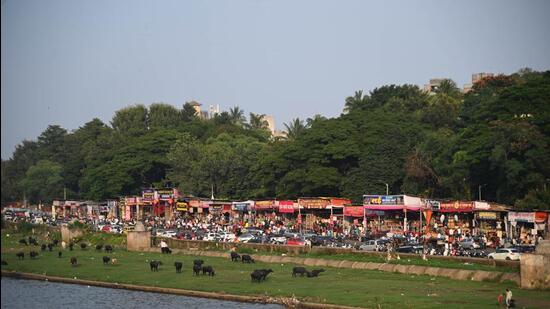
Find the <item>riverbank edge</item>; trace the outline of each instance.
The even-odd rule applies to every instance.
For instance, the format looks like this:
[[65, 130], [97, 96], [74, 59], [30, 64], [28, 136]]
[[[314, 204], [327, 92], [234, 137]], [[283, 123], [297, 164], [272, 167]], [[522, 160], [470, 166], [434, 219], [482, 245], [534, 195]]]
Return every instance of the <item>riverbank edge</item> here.
[[[473, 270], [455, 269], [413, 265], [367, 262], [362, 262], [346, 260], [336, 260], [317, 258], [306, 258], [285, 256], [250, 254], [255, 260], [268, 263], [291, 263], [309, 266], [359, 269], [370, 270], [375, 270], [413, 275], [423, 275], [443, 277], [456, 280], [487, 281], [498, 282], [502, 283], [507, 282], [512, 282], [519, 286], [521, 277], [519, 273], [509, 273], [493, 271]], [[175, 249], [172, 249], [173, 253], [187, 255], [229, 258], [229, 252]], [[149, 247], [151, 248], [143, 248], [138, 252], [160, 252], [159, 248]]]
[[84, 285], [108, 288], [157, 293], [169, 294], [222, 300], [227, 301], [267, 304], [276, 304], [284, 306], [287, 308], [308, 309], [359, 309], [362, 307], [354, 307], [322, 303], [302, 302], [293, 298], [271, 297], [229, 294], [213, 292], [196, 291], [192, 290], [159, 287], [100, 281], [53, 276], [22, 272], [2, 270], [0, 275], [3, 277], [43, 281], [47, 281], [63, 283]]

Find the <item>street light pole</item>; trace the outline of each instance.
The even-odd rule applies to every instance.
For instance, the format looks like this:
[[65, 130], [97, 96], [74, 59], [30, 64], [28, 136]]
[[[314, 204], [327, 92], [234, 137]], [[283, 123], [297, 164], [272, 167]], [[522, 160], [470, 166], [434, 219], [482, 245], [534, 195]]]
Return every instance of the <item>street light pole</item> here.
[[488, 184], [482, 184], [484, 185], [479, 185], [478, 187], [479, 201], [481, 201], [481, 188], [486, 185]]
[[380, 182], [386, 185], [386, 195], [389, 195], [389, 184], [381, 180], [377, 180]]

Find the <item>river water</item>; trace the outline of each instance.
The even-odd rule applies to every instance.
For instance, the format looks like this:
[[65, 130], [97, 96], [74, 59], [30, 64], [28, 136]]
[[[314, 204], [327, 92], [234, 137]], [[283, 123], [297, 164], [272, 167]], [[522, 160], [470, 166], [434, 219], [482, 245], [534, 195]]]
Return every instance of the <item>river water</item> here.
[[254, 304], [174, 295], [116, 289], [42, 281], [7, 278], [2, 277], [1, 282], [1, 308], [80, 308], [84, 309], [93, 308], [153, 308], [157, 309], [182, 308], [245, 309], [283, 309], [283, 306], [271, 304]]

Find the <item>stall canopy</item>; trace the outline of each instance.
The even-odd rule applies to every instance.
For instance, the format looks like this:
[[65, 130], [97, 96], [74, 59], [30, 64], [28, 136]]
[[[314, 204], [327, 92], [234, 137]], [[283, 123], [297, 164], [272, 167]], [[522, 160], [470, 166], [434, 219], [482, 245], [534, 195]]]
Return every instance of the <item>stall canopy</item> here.
[[344, 209], [344, 216], [353, 217], [362, 217], [365, 215], [365, 211], [363, 206], [345, 206]]
[[284, 201], [278, 201], [278, 209], [279, 213], [294, 213], [296, 208], [295, 205], [294, 201], [288, 200]]
[[308, 209], [326, 209], [330, 202], [330, 200], [325, 198], [298, 198], [298, 203], [301, 208]]
[[473, 212], [474, 208], [474, 203], [470, 201], [469, 202], [465, 201], [442, 201], [440, 204], [440, 212]]

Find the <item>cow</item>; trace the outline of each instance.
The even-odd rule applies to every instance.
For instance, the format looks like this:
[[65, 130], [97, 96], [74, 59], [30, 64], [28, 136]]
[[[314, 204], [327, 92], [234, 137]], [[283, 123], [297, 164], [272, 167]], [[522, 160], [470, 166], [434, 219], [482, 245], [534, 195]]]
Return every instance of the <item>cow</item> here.
[[87, 244], [85, 243], [81, 243], [80, 246], [82, 250], [85, 250], [87, 246]]
[[111, 264], [114, 265], [115, 265], [119, 262], [118, 261], [116, 258], [112, 258], [111, 260]]
[[181, 262], [177, 262], [177, 260], [174, 264], [176, 271], [176, 273], [181, 273], [182, 267], [183, 267], [183, 263]]
[[28, 243], [34, 245], [38, 245], [38, 244], [35, 238], [34, 238], [30, 236], [28, 238]]
[[318, 277], [319, 273], [326, 271], [323, 269], [315, 269], [310, 272], [305, 272], [307, 273], [307, 277]]
[[77, 258], [75, 257], [71, 257], [70, 262], [73, 267], [76, 266], [77, 266]]
[[202, 269], [202, 266], [199, 264], [194, 264], [193, 269], [193, 271], [194, 275], [199, 276]]
[[202, 266], [203, 263], [204, 265], [204, 261], [202, 260], [197, 259], [193, 261], [193, 264], [196, 265]]
[[247, 255], [243, 254], [241, 258], [241, 260], [244, 264], [245, 262], [248, 263], [255, 263], [254, 259], [249, 255]]
[[19, 242], [21, 244], [28, 245], [26, 240], [24, 239], [20, 239]]
[[295, 277], [298, 275], [296, 274], [300, 274], [300, 276], [305, 276], [303, 275], [307, 273], [307, 270], [303, 267], [294, 267], [293, 270], [292, 276]]
[[238, 253], [234, 252], [231, 252], [230, 255], [232, 261], [237, 261], [241, 259], [241, 257]]
[[161, 261], [156, 261], [154, 260], [150, 262], [150, 267], [151, 271], [158, 271], [159, 266], [162, 265]]
[[62, 256], [62, 251], [59, 251], [58, 254], [58, 258], [61, 258]]
[[53, 245], [56, 246], [59, 244], [59, 240], [58, 239], [54, 239], [53, 241]]
[[30, 251], [29, 255], [31, 258], [32, 259], [36, 258], [38, 255], [39, 254], [35, 251]]
[[97, 244], [99, 245], [96, 245], [95, 249], [98, 250], [98, 251], [103, 249], [103, 245], [101, 244]]
[[107, 256], [103, 256], [103, 264], [105, 265], [109, 264], [109, 263], [111, 260], [111, 258]]
[[214, 276], [215, 274], [215, 273], [214, 269], [210, 266], [203, 266], [202, 269], [203, 276], [204, 275], [208, 273], [209, 276]]
[[161, 253], [166, 254], [171, 254], [172, 252], [172, 250], [167, 247], [162, 247], [161, 249]]
[[47, 248], [46, 244], [42, 244], [41, 247], [41, 251], [46, 251], [46, 246]]
[[109, 253], [112, 253], [113, 249], [113, 246], [109, 245], [105, 245], [105, 251]]
[[17, 254], [16, 252], [16, 257], [17, 255], [18, 259], [23, 260], [24, 258], [24, 254], [25, 256], [24, 252], [18, 252]]
[[274, 271], [270, 269], [261, 269], [259, 270], [254, 270], [251, 274], [251, 281], [254, 282], [258, 282], [265, 281], [268, 274]]

